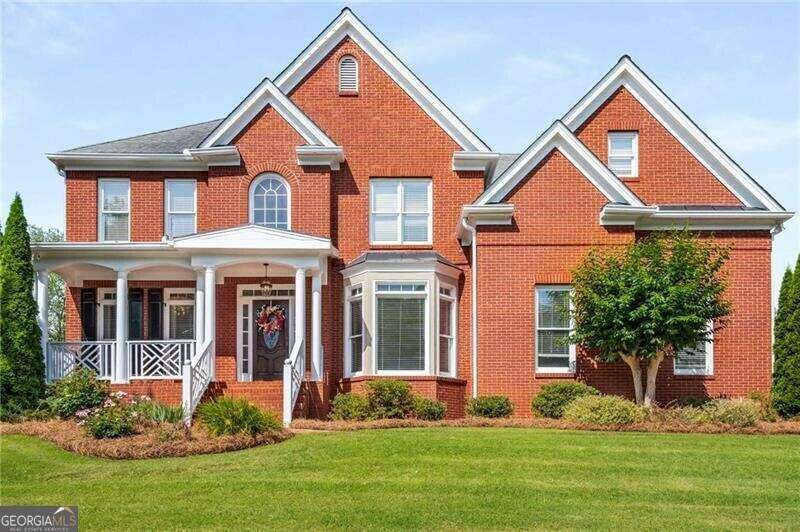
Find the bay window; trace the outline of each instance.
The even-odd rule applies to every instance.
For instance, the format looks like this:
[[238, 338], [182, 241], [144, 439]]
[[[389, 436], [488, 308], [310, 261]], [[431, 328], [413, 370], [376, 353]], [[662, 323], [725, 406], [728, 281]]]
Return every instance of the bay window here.
[[425, 339], [426, 323], [425, 315], [427, 294], [426, 283], [408, 282], [378, 282], [375, 287], [376, 297], [376, 311], [375, 315], [376, 331], [376, 368], [378, 372], [421, 372], [426, 370], [426, 343]]
[[196, 232], [196, 180], [180, 179], [167, 179], [165, 183], [165, 231], [167, 236], [171, 238], [192, 234]]
[[438, 333], [439, 339], [438, 366], [439, 373], [444, 374], [452, 374], [452, 368], [454, 367], [455, 347], [455, 302], [454, 298], [455, 288], [445, 285], [441, 285], [439, 292], [439, 329]]
[[108, 179], [104, 178], [98, 180], [99, 195], [99, 209], [98, 232], [100, 241], [130, 241], [130, 181], [126, 179]]
[[542, 286], [536, 288], [535, 297], [535, 359], [536, 371], [540, 373], [567, 373], [575, 371], [575, 346], [567, 342], [570, 332], [570, 286]]
[[364, 345], [363, 308], [362, 297], [363, 289], [361, 285], [357, 285], [350, 288], [347, 302], [346, 313], [347, 341], [346, 350], [347, 362], [349, 362], [347, 374], [357, 374], [363, 372], [363, 349]]
[[370, 243], [375, 244], [431, 244], [431, 179], [384, 179], [370, 180]]

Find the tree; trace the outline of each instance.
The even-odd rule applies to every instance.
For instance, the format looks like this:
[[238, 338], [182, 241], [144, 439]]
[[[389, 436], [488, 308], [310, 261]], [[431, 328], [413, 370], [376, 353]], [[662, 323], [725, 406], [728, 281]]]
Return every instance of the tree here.
[[37, 321], [38, 308], [32, 294], [34, 275], [28, 230], [21, 199], [17, 193], [9, 210], [0, 256], [2, 267], [2, 276], [0, 280], [0, 327], [2, 331], [0, 338], [0, 389], [3, 393], [0, 402], [3, 410], [34, 407], [44, 392], [44, 360], [40, 342], [41, 336]]
[[[66, 283], [58, 274], [50, 273], [48, 284], [48, 339], [51, 341], [63, 341], [65, 338], [65, 309]], [[29, 225], [29, 232], [31, 243], [49, 242], [60, 242], [64, 240], [63, 234], [59, 229], [53, 228], [44, 228], [34, 225]]]
[[798, 256], [797, 264], [793, 273], [789, 267], [785, 272], [781, 286], [774, 326], [774, 342], [773, 346], [774, 358], [773, 387], [772, 392], [774, 407], [779, 414], [785, 417], [790, 417], [800, 415], [800, 256]]
[[[654, 404], [656, 379], [661, 361], [667, 356], [713, 338], [708, 324], [713, 321], [717, 329], [723, 328], [731, 305], [723, 297], [726, 287], [721, 270], [729, 255], [728, 249], [711, 241], [703, 241], [687, 232], [653, 234], [623, 247], [604, 252], [593, 248], [574, 271], [572, 302], [574, 329], [569, 341], [584, 346], [595, 358], [608, 362], [624, 361], [631, 369], [637, 404], [648, 406]], [[646, 364], [646, 391], [642, 391], [642, 363]]]

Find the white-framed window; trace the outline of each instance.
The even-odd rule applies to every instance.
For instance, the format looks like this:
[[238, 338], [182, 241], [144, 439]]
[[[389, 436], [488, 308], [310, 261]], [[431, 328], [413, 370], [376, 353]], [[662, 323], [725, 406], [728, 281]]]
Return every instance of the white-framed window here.
[[363, 370], [364, 334], [363, 309], [363, 288], [361, 284], [348, 287], [345, 322], [346, 322], [346, 375], [353, 375], [361, 374]]
[[695, 348], [689, 348], [679, 351], [674, 358], [674, 375], [713, 375], [713, 326], [709, 325], [709, 330], [711, 331], [710, 336], [707, 340], [699, 342]]
[[167, 340], [190, 340], [194, 339], [195, 310], [195, 292], [193, 288], [166, 288], [164, 291], [164, 338]]
[[99, 306], [96, 323], [98, 340], [114, 340], [116, 337], [116, 288], [97, 288], [97, 302]]
[[608, 132], [608, 167], [619, 177], [636, 177], [638, 174], [638, 132], [627, 131], [621, 132]]
[[455, 298], [456, 291], [455, 287], [442, 284], [439, 289], [439, 295], [438, 318], [439, 328], [438, 332], [439, 342], [438, 358], [437, 362], [438, 366], [438, 373], [446, 375], [455, 375], [456, 339], [456, 312], [455, 307], [456, 303]]
[[171, 238], [192, 234], [196, 232], [196, 222], [197, 206], [196, 195], [197, 181], [193, 179], [166, 179], [165, 184], [165, 231], [167, 236]]
[[431, 244], [432, 183], [430, 179], [392, 179], [379, 178], [370, 180], [370, 243], [375, 244]]
[[284, 178], [276, 173], [267, 173], [259, 176], [251, 183], [250, 194], [250, 223], [271, 228], [289, 230], [291, 226], [291, 206], [290, 187]]
[[98, 225], [99, 241], [130, 241], [130, 180], [126, 178], [100, 178], [98, 182], [98, 210], [99, 214]]
[[339, 61], [339, 92], [357, 92], [359, 87], [358, 70], [358, 64], [356, 59], [351, 55], [344, 55]]
[[423, 374], [428, 371], [427, 356], [427, 306], [428, 282], [406, 281], [389, 282], [379, 281], [375, 283], [375, 325], [374, 330], [375, 344], [375, 371], [380, 374]]
[[576, 370], [576, 353], [575, 346], [566, 342], [571, 330], [570, 305], [570, 297], [571, 287], [563, 285], [556, 286], [538, 286], [535, 291], [535, 357], [536, 373], [570, 373]]

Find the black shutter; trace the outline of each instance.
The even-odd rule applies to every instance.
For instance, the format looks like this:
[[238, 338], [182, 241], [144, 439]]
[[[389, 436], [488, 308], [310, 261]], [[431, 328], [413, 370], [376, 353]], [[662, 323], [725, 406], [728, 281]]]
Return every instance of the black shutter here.
[[86, 341], [96, 341], [97, 337], [96, 320], [97, 316], [96, 297], [96, 289], [92, 288], [81, 288], [81, 315], [82, 339]]
[[143, 290], [140, 288], [129, 289], [128, 296], [128, 338], [131, 340], [139, 340], [143, 339]]
[[163, 339], [163, 290], [160, 288], [152, 288], [148, 290], [148, 312], [149, 316], [148, 323], [149, 339], [154, 340], [158, 340]]

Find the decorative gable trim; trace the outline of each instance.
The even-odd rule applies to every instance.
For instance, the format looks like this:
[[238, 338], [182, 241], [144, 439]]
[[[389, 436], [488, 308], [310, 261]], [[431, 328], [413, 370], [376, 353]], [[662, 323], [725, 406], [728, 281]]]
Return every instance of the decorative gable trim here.
[[556, 121], [517, 158], [478, 198], [472, 205], [484, 205], [502, 202], [510, 193], [550, 152], [557, 148], [611, 203], [644, 206], [638, 197], [628, 188], [560, 121]]
[[346, 36], [350, 38], [368, 54], [387, 74], [396, 83], [455, 141], [466, 151], [490, 151], [489, 147], [458, 118], [436, 95], [363, 24], [350, 9], [345, 8], [335, 20], [310, 44], [300, 54], [275, 80], [275, 85], [288, 95]]
[[266, 250], [303, 251], [321, 253], [338, 254], [329, 239], [290, 231], [265, 227], [253, 224], [242, 226], [184, 236], [171, 241], [172, 248], [179, 250], [212, 250], [216, 251], [235, 250]]
[[760, 208], [772, 211], [784, 211], [783, 207], [773, 198], [751, 177], [743, 170], [698, 127], [626, 54], [561, 120], [572, 131], [576, 131], [619, 87], [625, 87], [648, 112], [729, 190], [747, 207]]

